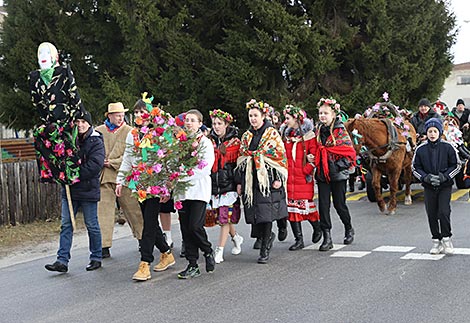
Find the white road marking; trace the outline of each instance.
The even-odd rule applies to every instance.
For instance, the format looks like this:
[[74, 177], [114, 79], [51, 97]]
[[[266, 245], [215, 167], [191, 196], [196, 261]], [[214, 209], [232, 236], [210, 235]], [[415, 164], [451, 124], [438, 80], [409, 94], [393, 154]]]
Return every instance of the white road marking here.
[[338, 251], [334, 253], [329, 257], [342, 257], [357, 258], [361, 258], [371, 253], [370, 251]]
[[446, 255], [442, 254], [434, 255], [427, 253], [408, 253], [400, 258], [400, 259], [409, 260], [439, 260], [441, 259]]
[[409, 252], [417, 247], [401, 246], [381, 246], [372, 250], [372, 251], [383, 252], [405, 252], [403, 253]]
[[[302, 249], [303, 250], [318, 250], [320, 244], [312, 244], [314, 245], [309, 245], [309, 246]], [[330, 250], [334, 251], [339, 250], [345, 247], [347, 245], [341, 244], [334, 244], [332, 249]]]
[[454, 254], [466, 255], [470, 255], [470, 248], [454, 248]]

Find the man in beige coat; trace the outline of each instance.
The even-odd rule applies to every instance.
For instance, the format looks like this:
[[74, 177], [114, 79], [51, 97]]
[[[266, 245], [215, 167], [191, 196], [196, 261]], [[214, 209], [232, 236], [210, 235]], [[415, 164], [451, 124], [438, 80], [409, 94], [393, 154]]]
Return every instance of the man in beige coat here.
[[[95, 128], [103, 135], [105, 148], [105, 161], [100, 183], [101, 195], [101, 199], [98, 205], [98, 217], [101, 229], [102, 237], [103, 258], [111, 257], [109, 249], [111, 248], [115, 221], [116, 199], [115, 191], [116, 185], [116, 178], [119, 170], [126, 145], [126, 138], [132, 127], [126, 124], [124, 117], [127, 110], [121, 102], [108, 104], [108, 110], [105, 114], [106, 119], [104, 124]], [[140, 208], [137, 199], [131, 196], [131, 191], [126, 187], [122, 189], [122, 194], [118, 199], [120, 207], [123, 209], [124, 216], [129, 224], [135, 238], [140, 240], [142, 234], [143, 220]]]

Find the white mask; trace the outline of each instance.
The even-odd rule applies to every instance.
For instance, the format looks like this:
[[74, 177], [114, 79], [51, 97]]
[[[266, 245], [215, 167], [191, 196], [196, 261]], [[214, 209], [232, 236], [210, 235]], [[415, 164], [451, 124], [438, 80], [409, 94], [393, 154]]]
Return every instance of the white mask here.
[[56, 63], [56, 59], [58, 55], [57, 50], [53, 44], [46, 42], [45, 43], [41, 43], [38, 48], [38, 62], [41, 69], [42, 70], [52, 68]]

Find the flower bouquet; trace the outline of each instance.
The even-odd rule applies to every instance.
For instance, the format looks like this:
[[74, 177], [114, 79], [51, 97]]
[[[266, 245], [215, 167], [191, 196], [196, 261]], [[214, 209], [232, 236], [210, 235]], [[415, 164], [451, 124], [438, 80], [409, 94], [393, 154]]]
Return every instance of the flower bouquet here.
[[[131, 131], [134, 138], [133, 153], [137, 161], [136, 165], [133, 165], [131, 170], [124, 174], [126, 183], [140, 202], [150, 198], [174, 195], [185, 192], [190, 184], [186, 179], [193, 175], [196, 167], [201, 168], [205, 167], [205, 161], [199, 159], [202, 151], [195, 136], [191, 136], [183, 129], [176, 125], [175, 119], [168, 113], [162, 110], [160, 106], [151, 106], [153, 98], [146, 98], [146, 92], [142, 99], [146, 102], [148, 112], [136, 120], [136, 124], [141, 125]], [[181, 209], [181, 201], [175, 201], [175, 209]]]

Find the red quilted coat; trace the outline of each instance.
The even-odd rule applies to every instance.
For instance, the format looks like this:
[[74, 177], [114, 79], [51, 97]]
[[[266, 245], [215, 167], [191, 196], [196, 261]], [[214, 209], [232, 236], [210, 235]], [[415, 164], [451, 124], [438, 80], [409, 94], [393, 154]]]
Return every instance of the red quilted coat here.
[[310, 131], [302, 137], [292, 137], [287, 134], [284, 137], [284, 143], [286, 151], [288, 163], [287, 195], [289, 199], [300, 200], [306, 199], [308, 200], [312, 200], [314, 195], [314, 187], [313, 176], [314, 166], [306, 161], [305, 156], [309, 154], [315, 154], [317, 142], [313, 132]]

